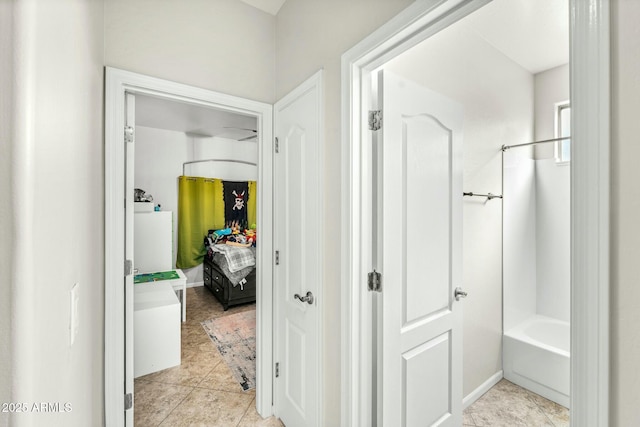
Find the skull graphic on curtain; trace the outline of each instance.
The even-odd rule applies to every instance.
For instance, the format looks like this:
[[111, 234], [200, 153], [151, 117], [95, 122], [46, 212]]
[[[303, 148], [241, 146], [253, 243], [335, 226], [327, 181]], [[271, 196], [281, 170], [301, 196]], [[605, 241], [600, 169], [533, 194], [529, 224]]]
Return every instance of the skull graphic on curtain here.
[[233, 223], [238, 225], [243, 229], [248, 227], [248, 223], [247, 204], [249, 196], [248, 181], [241, 182], [227, 181], [223, 181], [223, 189], [225, 212], [225, 221], [227, 226]]

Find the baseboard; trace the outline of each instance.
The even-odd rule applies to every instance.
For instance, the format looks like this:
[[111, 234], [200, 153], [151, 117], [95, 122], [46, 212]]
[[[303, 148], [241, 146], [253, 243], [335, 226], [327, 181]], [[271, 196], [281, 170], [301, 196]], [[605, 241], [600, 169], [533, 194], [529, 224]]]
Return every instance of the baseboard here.
[[489, 390], [503, 378], [503, 372], [504, 371], [500, 370], [493, 375], [473, 391], [463, 398], [463, 410], [471, 405]]
[[204, 286], [204, 282], [202, 281], [199, 282], [187, 283], [186, 286], [188, 288]]

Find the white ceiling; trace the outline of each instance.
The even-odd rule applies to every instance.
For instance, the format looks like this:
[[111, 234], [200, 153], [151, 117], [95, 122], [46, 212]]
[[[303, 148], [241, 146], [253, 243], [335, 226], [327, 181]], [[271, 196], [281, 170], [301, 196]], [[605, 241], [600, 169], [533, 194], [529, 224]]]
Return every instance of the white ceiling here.
[[495, 48], [530, 72], [534, 74], [569, 62], [569, 9], [568, 0], [495, 0], [461, 21], [458, 25], [467, 25]]
[[[250, 130], [241, 130], [236, 128], [256, 129], [257, 121], [255, 117], [243, 115], [191, 104], [143, 95], [136, 95], [136, 125], [188, 133], [205, 137], [217, 136], [236, 140], [256, 134]], [[229, 129], [225, 127], [233, 127], [237, 129]]]
[[278, 12], [286, 0], [241, 0], [241, 1], [261, 10], [262, 10], [275, 16]]

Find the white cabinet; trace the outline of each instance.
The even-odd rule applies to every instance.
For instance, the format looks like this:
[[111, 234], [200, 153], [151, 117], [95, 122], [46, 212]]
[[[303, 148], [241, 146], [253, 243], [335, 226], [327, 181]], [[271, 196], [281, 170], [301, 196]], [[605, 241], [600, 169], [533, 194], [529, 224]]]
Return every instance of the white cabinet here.
[[181, 315], [180, 304], [170, 283], [162, 281], [136, 284], [134, 290], [134, 377], [138, 377], [181, 364]]

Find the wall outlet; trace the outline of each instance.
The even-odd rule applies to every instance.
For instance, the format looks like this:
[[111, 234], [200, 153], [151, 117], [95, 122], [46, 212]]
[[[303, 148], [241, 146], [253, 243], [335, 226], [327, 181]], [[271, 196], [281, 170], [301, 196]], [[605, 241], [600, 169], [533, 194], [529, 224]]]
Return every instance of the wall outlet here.
[[78, 291], [79, 285], [78, 283], [75, 283], [70, 292], [70, 321], [69, 328], [70, 346], [73, 344], [78, 333], [79, 323], [78, 307], [79, 299]]

